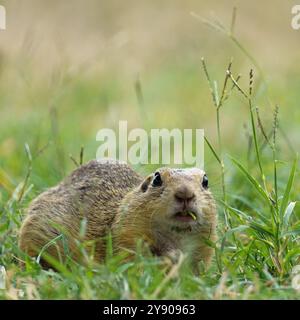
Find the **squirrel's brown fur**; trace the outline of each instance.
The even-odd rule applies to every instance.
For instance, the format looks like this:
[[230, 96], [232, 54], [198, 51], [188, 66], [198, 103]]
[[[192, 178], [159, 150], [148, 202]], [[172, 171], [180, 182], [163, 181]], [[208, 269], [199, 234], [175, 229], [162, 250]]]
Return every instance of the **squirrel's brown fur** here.
[[[64, 257], [66, 252], [63, 241], [57, 241], [54, 245], [49, 245], [50, 241], [56, 238], [62, 233], [66, 235], [67, 247], [73, 258], [78, 261], [81, 257], [76, 240], [90, 241], [95, 243], [95, 259], [101, 261], [105, 256], [106, 235], [112, 231], [114, 250], [126, 249], [134, 253], [138, 239], [143, 240], [154, 254], [173, 257], [179, 252], [190, 253], [193, 263], [203, 262], [207, 265], [211, 258], [213, 249], [207, 244], [207, 240], [216, 241], [216, 212], [215, 203], [209, 191], [201, 185], [205, 174], [201, 169], [176, 169], [162, 168], [144, 180], [126, 164], [114, 161], [99, 161], [93, 160], [77, 169], [59, 185], [43, 193], [34, 200], [30, 206], [20, 231], [19, 245], [22, 250], [31, 256], [37, 256], [42, 248], [48, 247], [45, 251], [56, 259], [60, 256]], [[174, 218], [176, 213], [188, 209], [195, 212], [196, 220], [183, 221]], [[83, 220], [87, 221], [84, 236], [79, 235]], [[153, 182], [158, 172], [161, 180], [161, 185], [155, 186]]]

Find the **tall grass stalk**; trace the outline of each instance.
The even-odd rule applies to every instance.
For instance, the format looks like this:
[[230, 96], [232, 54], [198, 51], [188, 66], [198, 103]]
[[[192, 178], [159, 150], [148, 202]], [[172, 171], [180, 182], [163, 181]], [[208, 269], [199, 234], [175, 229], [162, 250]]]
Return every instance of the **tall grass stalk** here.
[[234, 78], [230, 70], [227, 71], [228, 74], [233, 83], [237, 88], [240, 93], [247, 99], [249, 107], [250, 116], [252, 133], [254, 141], [256, 156], [259, 168], [262, 181], [266, 192], [268, 192], [266, 184], [266, 180], [263, 168], [258, 142], [257, 132], [256, 127], [252, 101], [253, 75], [253, 69], [251, 69], [249, 74], [250, 78], [249, 89], [249, 95], [245, 92]]
[[[230, 28], [227, 27], [221, 22], [216, 18], [212, 21], [204, 18], [193, 12], [190, 13], [191, 15], [202, 23], [208, 26], [214, 30], [221, 33], [232, 41], [237, 48], [248, 58], [255, 67], [259, 74], [263, 85], [266, 91], [266, 96], [268, 100], [270, 105], [272, 106], [274, 105], [271, 100], [268, 93], [269, 87], [268, 81], [264, 71], [257, 60], [249, 51], [241, 41], [235, 36], [234, 32], [237, 16], [237, 7], [233, 7], [232, 13], [231, 20]], [[294, 149], [293, 145], [282, 127], [278, 126], [279, 131], [289, 147], [294, 156], [296, 155], [295, 149]]]
[[[229, 63], [223, 84], [223, 86], [220, 97], [218, 91], [217, 82], [211, 80], [206, 63], [204, 58], [202, 57], [201, 61], [202, 63], [202, 67], [204, 71], [211, 93], [214, 106], [215, 106], [216, 112], [217, 135], [218, 139], [218, 156], [217, 153], [209, 142], [207, 138], [205, 140], [211, 150], [218, 161], [220, 165], [221, 174], [222, 196], [224, 204], [227, 202], [226, 186], [225, 177], [225, 173], [224, 156], [222, 144], [221, 125], [221, 121], [220, 114], [221, 108], [226, 100], [228, 99], [232, 89], [228, 92], [227, 88], [228, 84], [229, 75], [231, 71], [232, 63], [232, 59]], [[230, 229], [232, 227], [231, 223], [231, 219], [226, 207], [224, 207], [224, 214], [226, 229]]]
[[[236, 81], [230, 71], [228, 72], [231, 80], [238, 90], [247, 100], [249, 108], [251, 124], [251, 128], [255, 147], [256, 158], [263, 187], [259, 184], [253, 176], [235, 159], [234, 162], [262, 196], [270, 208], [271, 217], [272, 219], [270, 224], [264, 216], [264, 225], [253, 221], [249, 224], [260, 234], [257, 234], [257, 238], [268, 246], [272, 263], [281, 279], [283, 278], [289, 268], [285, 260], [287, 253], [288, 242], [294, 241], [292, 237], [288, 238], [284, 236], [283, 226], [287, 227], [287, 222], [284, 223], [284, 216], [290, 216], [294, 206], [288, 203], [295, 174], [297, 160], [294, 161], [283, 197], [279, 204], [278, 187], [277, 159], [276, 144], [277, 135], [276, 134], [278, 126], [278, 106], [275, 107], [273, 122], [273, 139], [272, 144], [266, 134], [259, 116], [258, 108], [256, 108], [256, 113], [258, 126], [261, 130], [263, 136], [266, 140], [272, 151], [274, 197], [273, 198], [267, 187], [266, 178], [262, 164], [262, 155], [259, 148], [258, 136], [256, 128], [256, 124], [254, 110], [252, 100], [253, 72], [251, 69], [250, 74], [249, 94], [246, 93]], [[290, 232], [292, 236], [294, 231]], [[294, 232], [298, 233], [298, 229]], [[263, 233], [263, 238], [260, 237]]]

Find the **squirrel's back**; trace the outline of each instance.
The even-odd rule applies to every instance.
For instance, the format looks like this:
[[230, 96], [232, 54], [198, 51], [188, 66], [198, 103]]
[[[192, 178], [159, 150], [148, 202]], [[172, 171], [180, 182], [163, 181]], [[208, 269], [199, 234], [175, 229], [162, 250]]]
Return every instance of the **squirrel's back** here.
[[[33, 201], [28, 209], [27, 216], [24, 221], [20, 232], [20, 240], [19, 244], [21, 249], [30, 255], [34, 256], [48, 243], [50, 239], [54, 239], [61, 234], [67, 235], [69, 248], [71, 252], [77, 252], [76, 247], [75, 240], [80, 233], [81, 226], [83, 221], [86, 223], [84, 240], [90, 240], [92, 239], [96, 241], [96, 254], [99, 256], [103, 255], [104, 247], [102, 243], [103, 237], [112, 224], [118, 209], [120, 202], [126, 194], [141, 182], [142, 178], [125, 163], [114, 161], [101, 161], [93, 160], [73, 171], [70, 175], [57, 186], [49, 189], [40, 195]], [[57, 256], [55, 246], [47, 251], [52, 255]], [[61, 247], [60, 240], [57, 245]]]

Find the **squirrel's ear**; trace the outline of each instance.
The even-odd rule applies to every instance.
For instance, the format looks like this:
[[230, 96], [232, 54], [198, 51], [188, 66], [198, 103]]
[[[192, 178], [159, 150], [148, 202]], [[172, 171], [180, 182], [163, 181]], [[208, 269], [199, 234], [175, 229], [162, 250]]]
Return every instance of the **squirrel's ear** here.
[[154, 176], [151, 175], [147, 177], [144, 181], [141, 186], [141, 190], [144, 192], [146, 192], [152, 180], [152, 177]]

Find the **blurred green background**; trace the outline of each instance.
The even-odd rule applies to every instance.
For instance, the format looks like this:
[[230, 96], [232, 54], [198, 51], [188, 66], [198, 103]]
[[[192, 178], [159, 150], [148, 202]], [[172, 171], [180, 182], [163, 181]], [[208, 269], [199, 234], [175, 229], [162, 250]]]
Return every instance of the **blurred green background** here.
[[[201, 65], [201, 56], [205, 58], [212, 77], [218, 80], [221, 87], [228, 61], [233, 58], [233, 75], [242, 74], [241, 85], [247, 88], [249, 70], [254, 66], [256, 102], [267, 127], [272, 126], [274, 104], [280, 105], [280, 123], [295, 151], [299, 150], [299, 125], [300, 117], [299, 98], [300, 32], [291, 28], [291, 9], [296, 1], [208, 1], [198, 0], [178, 1], [112, 1], [80, 0], [64, 1], [10, 0], [1, 2], [7, 9], [7, 31], [0, 31], [0, 168], [2, 191], [12, 190], [26, 176], [28, 160], [24, 148], [25, 142], [29, 145], [34, 159], [31, 179], [37, 189], [54, 184], [75, 166], [68, 155], [78, 159], [81, 146], [84, 146], [84, 161], [95, 157], [98, 144], [95, 138], [98, 130], [104, 127], [117, 128], [119, 120], [128, 120], [130, 128], [140, 127], [153, 128], [203, 128], [212, 143], [217, 144], [215, 110]], [[246, 101], [239, 95], [235, 94], [222, 109], [222, 136], [226, 151], [239, 153], [246, 149], [245, 124], [249, 119]], [[229, 28], [234, 7], [238, 7], [234, 34], [256, 61], [263, 73], [251, 61], [228, 36], [211, 28], [196, 18], [195, 14], [211, 21], [218, 20]], [[138, 104], [134, 84], [139, 77], [144, 97], [144, 111]], [[219, 172], [209, 151], [206, 151], [206, 164], [209, 171], [217, 171], [214, 183], [218, 184]], [[290, 159], [290, 150], [283, 139], [280, 146], [284, 150], [283, 155]]]

